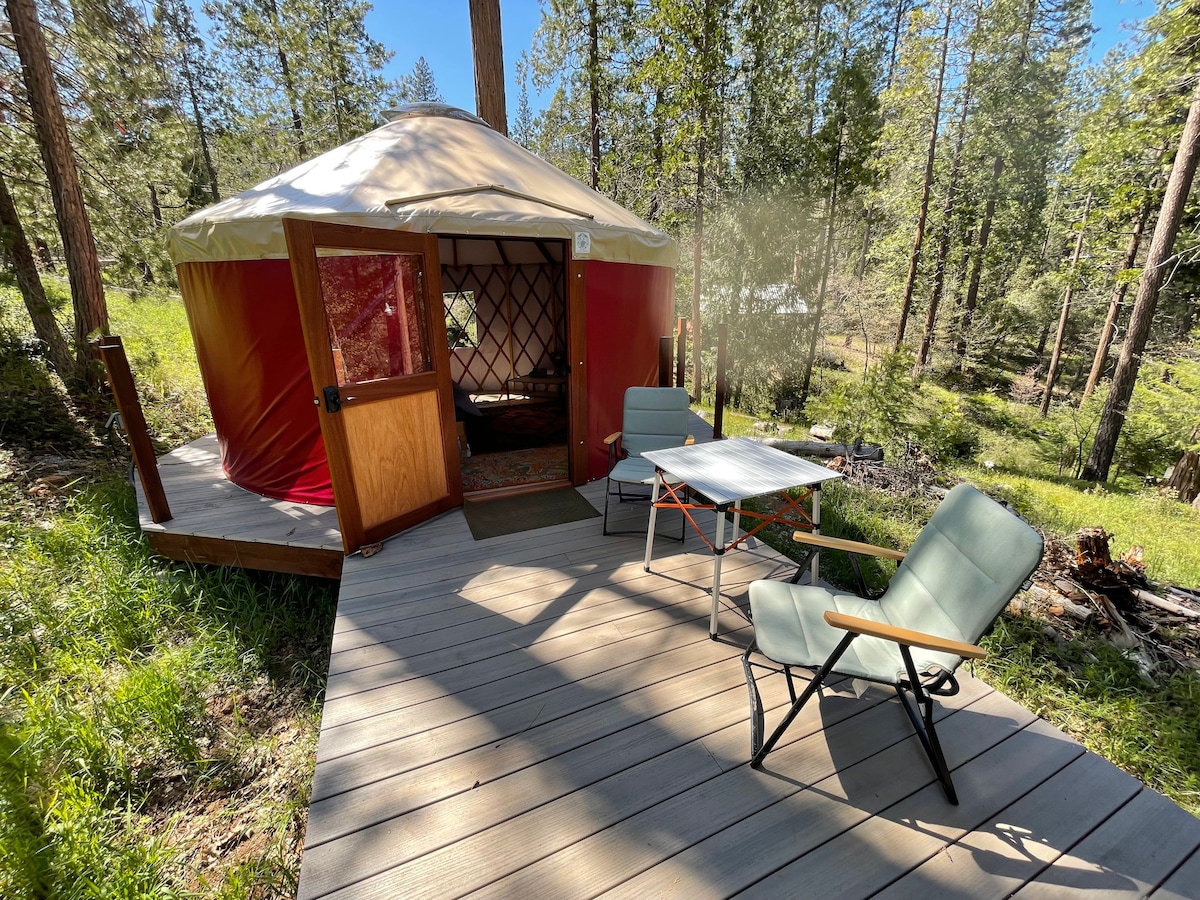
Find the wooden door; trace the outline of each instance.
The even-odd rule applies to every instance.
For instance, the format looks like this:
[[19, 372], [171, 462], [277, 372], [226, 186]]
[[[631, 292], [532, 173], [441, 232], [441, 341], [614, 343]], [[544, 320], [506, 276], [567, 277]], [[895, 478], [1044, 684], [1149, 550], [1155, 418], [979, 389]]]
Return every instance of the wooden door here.
[[437, 241], [435, 236], [284, 218], [284, 225], [317, 407], [330, 470], [344, 548], [348, 554], [461, 504], [462, 496]]

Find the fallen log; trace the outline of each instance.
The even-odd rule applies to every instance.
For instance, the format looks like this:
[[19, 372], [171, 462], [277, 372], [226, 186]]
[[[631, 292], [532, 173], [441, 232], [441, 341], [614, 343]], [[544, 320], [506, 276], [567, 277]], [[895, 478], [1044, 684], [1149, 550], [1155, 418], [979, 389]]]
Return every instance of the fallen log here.
[[1142, 602], [1175, 615], [1183, 616], [1191, 619], [1200, 620], [1200, 612], [1163, 598], [1159, 597], [1151, 592], [1140, 589], [1133, 589], [1132, 592], [1136, 598]]
[[840, 456], [855, 460], [883, 461], [885, 452], [881, 446], [869, 444], [851, 445], [813, 441], [801, 441], [776, 438], [757, 438], [752, 438], [766, 445], [789, 453], [824, 458], [834, 458]]

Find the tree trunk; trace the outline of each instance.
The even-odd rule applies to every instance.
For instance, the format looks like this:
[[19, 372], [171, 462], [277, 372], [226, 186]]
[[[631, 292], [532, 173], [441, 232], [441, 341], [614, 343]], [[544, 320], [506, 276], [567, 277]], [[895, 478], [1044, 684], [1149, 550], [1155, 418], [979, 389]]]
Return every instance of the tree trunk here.
[[[841, 160], [846, 122], [846, 115], [844, 107], [838, 109], [839, 123], [838, 139], [834, 157], [824, 246], [822, 254], [821, 279], [814, 309], [810, 315], [810, 329], [809, 344], [798, 406], [803, 409], [807, 401], [811, 385], [811, 376], [815, 361], [816, 349], [827, 288], [828, 277], [832, 264], [834, 228], [839, 181]], [[843, 44], [842, 61], [844, 66], [847, 53], [845, 44]]]
[[303, 122], [300, 111], [299, 101], [286, 52], [279, 39], [281, 32], [279, 15], [276, 0], [268, 0], [268, 10], [276, 37], [275, 51], [280, 67], [281, 75], [292, 119], [292, 127], [297, 137], [297, 149], [299, 161], [303, 161], [309, 157]]
[[932, 345], [938, 310], [943, 293], [952, 235], [952, 216], [955, 210], [957, 185], [961, 170], [962, 154], [965, 138], [965, 124], [972, 96], [971, 69], [973, 65], [975, 52], [972, 46], [966, 69], [967, 73], [961, 103], [954, 148], [943, 211], [943, 219], [934, 268], [933, 283], [924, 327], [914, 369], [914, 375], [918, 375], [927, 362]]
[[1192, 450], [1185, 452], [1179, 461], [1174, 466], [1170, 477], [1164, 485], [1168, 488], [1177, 491], [1179, 501], [1190, 503], [1200, 495], [1200, 452]]
[[500, 11], [499, 0], [469, 0], [474, 62], [477, 110], [480, 117], [493, 129], [507, 137], [507, 124]]
[[[665, 151], [664, 144], [663, 125], [659, 113], [664, 101], [664, 91], [660, 86], [655, 93], [654, 104], [651, 114], [653, 137], [653, 149], [654, 171], [661, 172], [663, 167]], [[661, 197], [662, 185], [656, 185], [652, 193], [649, 205], [647, 218], [652, 223], [657, 221], [661, 207]]]
[[815, 130], [817, 107], [817, 87], [819, 78], [820, 60], [820, 43], [822, 27], [822, 21], [823, 3], [813, 3], [813, 23], [810, 50], [810, 58], [806, 81], [805, 96], [805, 108], [808, 112], [806, 123], [806, 139], [812, 140]]
[[64, 377], [71, 376], [73, 365], [71, 352], [43, 289], [33, 252], [28, 242], [4, 175], [0, 172], [0, 243], [12, 260], [18, 285], [38, 338], [46, 345], [46, 357], [54, 370]]
[[1162, 285], [1167, 273], [1174, 243], [1195, 172], [1200, 146], [1200, 83], [1194, 89], [1182, 138], [1175, 158], [1143, 271], [1126, 338], [1123, 344], [1109, 395], [1105, 404], [1083, 476], [1087, 480], [1106, 481], [1129, 402], [1131, 398]]
[[[1093, 393], [1107, 365], [1109, 352], [1129, 284], [1121, 278], [1114, 287], [1090, 372], [1083, 396], [1084, 401]], [[1122, 259], [1121, 272], [1134, 267], [1149, 208], [1143, 208], [1135, 220], [1132, 234]]]
[[147, 183], [152, 215], [152, 220], [157, 228], [162, 228], [163, 224], [163, 220], [162, 211], [157, 189], [153, 182]]
[[196, 128], [209, 185], [211, 198], [213, 203], [220, 202], [220, 196], [217, 175], [212, 158], [198, 95], [188, 63], [185, 50], [182, 57], [183, 73], [189, 96], [193, 117], [193, 121]]
[[99, 373], [88, 342], [93, 332], [108, 333], [107, 307], [95, 244], [61, 105], [34, 0], [5, 0], [14, 43], [19, 56], [40, 150], [45, 167], [64, 247], [74, 311], [75, 376], [88, 388], [99, 384]]
[[893, 352], [898, 352], [902, 346], [919, 264], [921, 256], [930, 196], [933, 181], [936, 151], [949, 42], [951, 2], [946, 0], [947, 4], [940, 57], [935, 99], [917, 222], [900, 312]]
[[1070, 263], [1068, 281], [1064, 294], [1064, 298], [1053, 350], [1039, 412], [1043, 418], [1047, 415], [1052, 398], [1053, 390], [1058, 375], [1066, 329], [1068, 325], [1077, 267], [1084, 241], [1087, 218], [1090, 212], [1093, 194], [1089, 191], [1085, 203], [1085, 207], [1080, 223], [1077, 238]]
[[598, 39], [597, 0], [589, 0], [588, 7], [589, 50], [588, 61], [589, 93], [590, 174], [592, 190], [599, 190], [600, 150], [599, 84], [600, 69]]
[[336, 69], [328, 83], [330, 92], [330, 104], [333, 109], [339, 145], [348, 140], [345, 102], [341, 94], [340, 85], [347, 80], [344, 65], [344, 57], [339, 54], [337, 44], [333, 36], [332, 21], [332, 11], [328, 5], [322, 5], [321, 10], [323, 16], [326, 36], [327, 51], [330, 60], [337, 60]]
[[899, 42], [905, 14], [912, 8], [908, 0], [898, 0], [895, 5], [895, 16], [892, 27], [885, 84], [886, 89], [893, 85], [895, 67]]
[[700, 136], [697, 151], [697, 177], [695, 203], [695, 223], [693, 239], [693, 276], [691, 306], [692, 329], [692, 386], [694, 399], [699, 400], [702, 395], [702, 357], [701, 298], [701, 268], [703, 252], [704, 226], [704, 199], [705, 153], [706, 149], [705, 130], [707, 123], [706, 109], [700, 109]]
[[972, 264], [969, 282], [959, 327], [959, 334], [956, 348], [960, 370], [964, 370], [968, 336], [977, 304], [983, 263], [985, 258], [996, 207], [996, 194], [1005, 163], [1003, 157], [997, 155], [994, 161], [991, 181], [983, 217], [979, 231], [978, 247]]

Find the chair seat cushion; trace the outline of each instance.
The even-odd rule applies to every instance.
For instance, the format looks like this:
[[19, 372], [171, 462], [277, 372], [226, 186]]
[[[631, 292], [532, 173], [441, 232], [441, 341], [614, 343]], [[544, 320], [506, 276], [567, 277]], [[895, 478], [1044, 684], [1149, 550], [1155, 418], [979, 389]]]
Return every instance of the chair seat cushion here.
[[653, 464], [646, 460], [639, 457], [630, 457], [617, 461], [608, 476], [610, 480], [628, 484], [643, 484], [653, 486], [655, 475], [655, 468]]
[[[879, 603], [842, 591], [775, 581], [754, 581], [748, 593], [757, 646], [769, 658], [780, 663], [808, 667], [818, 667], [824, 664], [846, 632], [828, 625], [822, 616], [828, 609], [877, 622], [899, 625], [888, 621]], [[837, 673], [893, 684], [907, 678], [898, 645], [890, 641], [859, 635], [834, 667]], [[919, 673], [936, 667], [952, 671], [962, 662], [959, 656], [913, 647], [912, 654]], [[961, 640], [961, 636], [948, 634], [943, 636]]]

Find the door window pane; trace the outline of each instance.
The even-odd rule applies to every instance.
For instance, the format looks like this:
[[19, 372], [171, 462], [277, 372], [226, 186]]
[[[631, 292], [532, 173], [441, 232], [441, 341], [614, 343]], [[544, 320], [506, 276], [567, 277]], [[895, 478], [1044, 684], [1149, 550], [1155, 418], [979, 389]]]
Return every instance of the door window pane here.
[[357, 383], [384, 378], [424, 373], [432, 370], [427, 326], [420, 284], [421, 257], [417, 254], [380, 253], [374, 252], [345, 255], [323, 255], [318, 251], [317, 263], [322, 295], [327, 314], [329, 333], [339, 384]]

